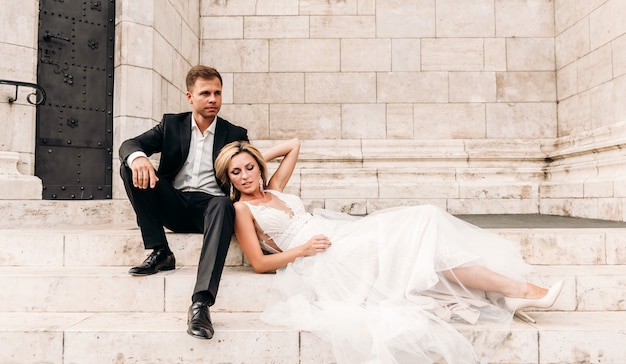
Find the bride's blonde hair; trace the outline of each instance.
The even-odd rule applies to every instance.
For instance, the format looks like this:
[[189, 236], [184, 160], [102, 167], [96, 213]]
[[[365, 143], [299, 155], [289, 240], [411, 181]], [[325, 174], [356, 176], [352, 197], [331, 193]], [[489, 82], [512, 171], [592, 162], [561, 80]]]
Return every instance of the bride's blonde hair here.
[[267, 186], [267, 166], [262, 154], [259, 150], [247, 141], [236, 141], [228, 144], [222, 148], [215, 162], [215, 175], [220, 182], [222, 187], [230, 192], [230, 199], [233, 201], [238, 201], [240, 197], [240, 191], [234, 189], [228, 175], [229, 166], [232, 158], [241, 153], [247, 153], [254, 158], [259, 166], [261, 177], [261, 183], [260, 188], [265, 189]]

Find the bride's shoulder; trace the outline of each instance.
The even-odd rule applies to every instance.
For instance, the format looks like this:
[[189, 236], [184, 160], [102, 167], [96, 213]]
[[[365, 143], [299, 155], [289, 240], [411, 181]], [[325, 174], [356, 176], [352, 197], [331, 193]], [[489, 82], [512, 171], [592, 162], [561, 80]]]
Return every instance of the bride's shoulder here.
[[237, 201], [233, 203], [233, 204], [236, 214], [243, 213], [250, 213], [250, 209], [248, 204], [244, 201]]

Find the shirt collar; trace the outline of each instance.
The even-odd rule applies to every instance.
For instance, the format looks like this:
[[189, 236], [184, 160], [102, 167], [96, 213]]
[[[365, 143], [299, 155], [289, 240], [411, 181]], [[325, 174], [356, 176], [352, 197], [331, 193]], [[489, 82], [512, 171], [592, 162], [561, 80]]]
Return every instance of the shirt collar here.
[[[216, 125], [217, 121], [217, 115], [211, 124], [210, 124], [209, 128], [205, 131], [205, 135], [208, 131], [208, 133], [215, 134]], [[193, 114], [192, 113], [192, 118], [191, 127], [192, 133], [194, 130], [199, 132], [199, 129], [193, 116]]]

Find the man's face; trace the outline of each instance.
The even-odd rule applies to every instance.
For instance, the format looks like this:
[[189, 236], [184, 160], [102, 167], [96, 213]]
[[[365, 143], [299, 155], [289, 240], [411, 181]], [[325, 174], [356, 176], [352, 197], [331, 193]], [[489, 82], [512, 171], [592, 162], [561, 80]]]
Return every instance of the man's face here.
[[221, 107], [222, 101], [222, 86], [218, 78], [208, 79], [198, 78], [195, 83], [192, 89], [186, 93], [187, 98], [192, 107], [193, 112], [207, 119], [214, 119]]

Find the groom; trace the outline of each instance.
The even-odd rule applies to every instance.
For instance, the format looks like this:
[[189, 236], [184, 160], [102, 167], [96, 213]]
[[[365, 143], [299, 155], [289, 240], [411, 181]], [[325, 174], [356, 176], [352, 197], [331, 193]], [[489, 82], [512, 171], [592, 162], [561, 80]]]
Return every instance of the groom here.
[[[215, 69], [204, 66], [194, 66], [186, 75], [186, 97], [193, 111], [179, 114], [164, 114], [162, 121], [153, 128], [134, 138], [127, 140], [120, 146], [121, 174], [127, 194], [136, 214], [145, 248], [153, 251], [143, 263], [130, 269], [129, 274], [139, 276], [151, 275], [163, 271], [175, 269], [175, 258], [167, 242], [164, 227], [176, 232], [196, 232], [204, 234], [196, 281], [188, 314], [188, 333], [196, 338], [211, 339], [214, 332], [208, 308], [214, 304], [229, 245], [234, 229], [234, 208], [228, 196], [229, 191], [219, 184], [214, 173], [214, 161], [221, 148], [228, 143], [240, 140], [248, 140], [247, 129], [236, 126], [217, 116], [222, 104], [222, 77]], [[148, 157], [155, 153], [161, 153], [159, 165], [156, 170]]]

